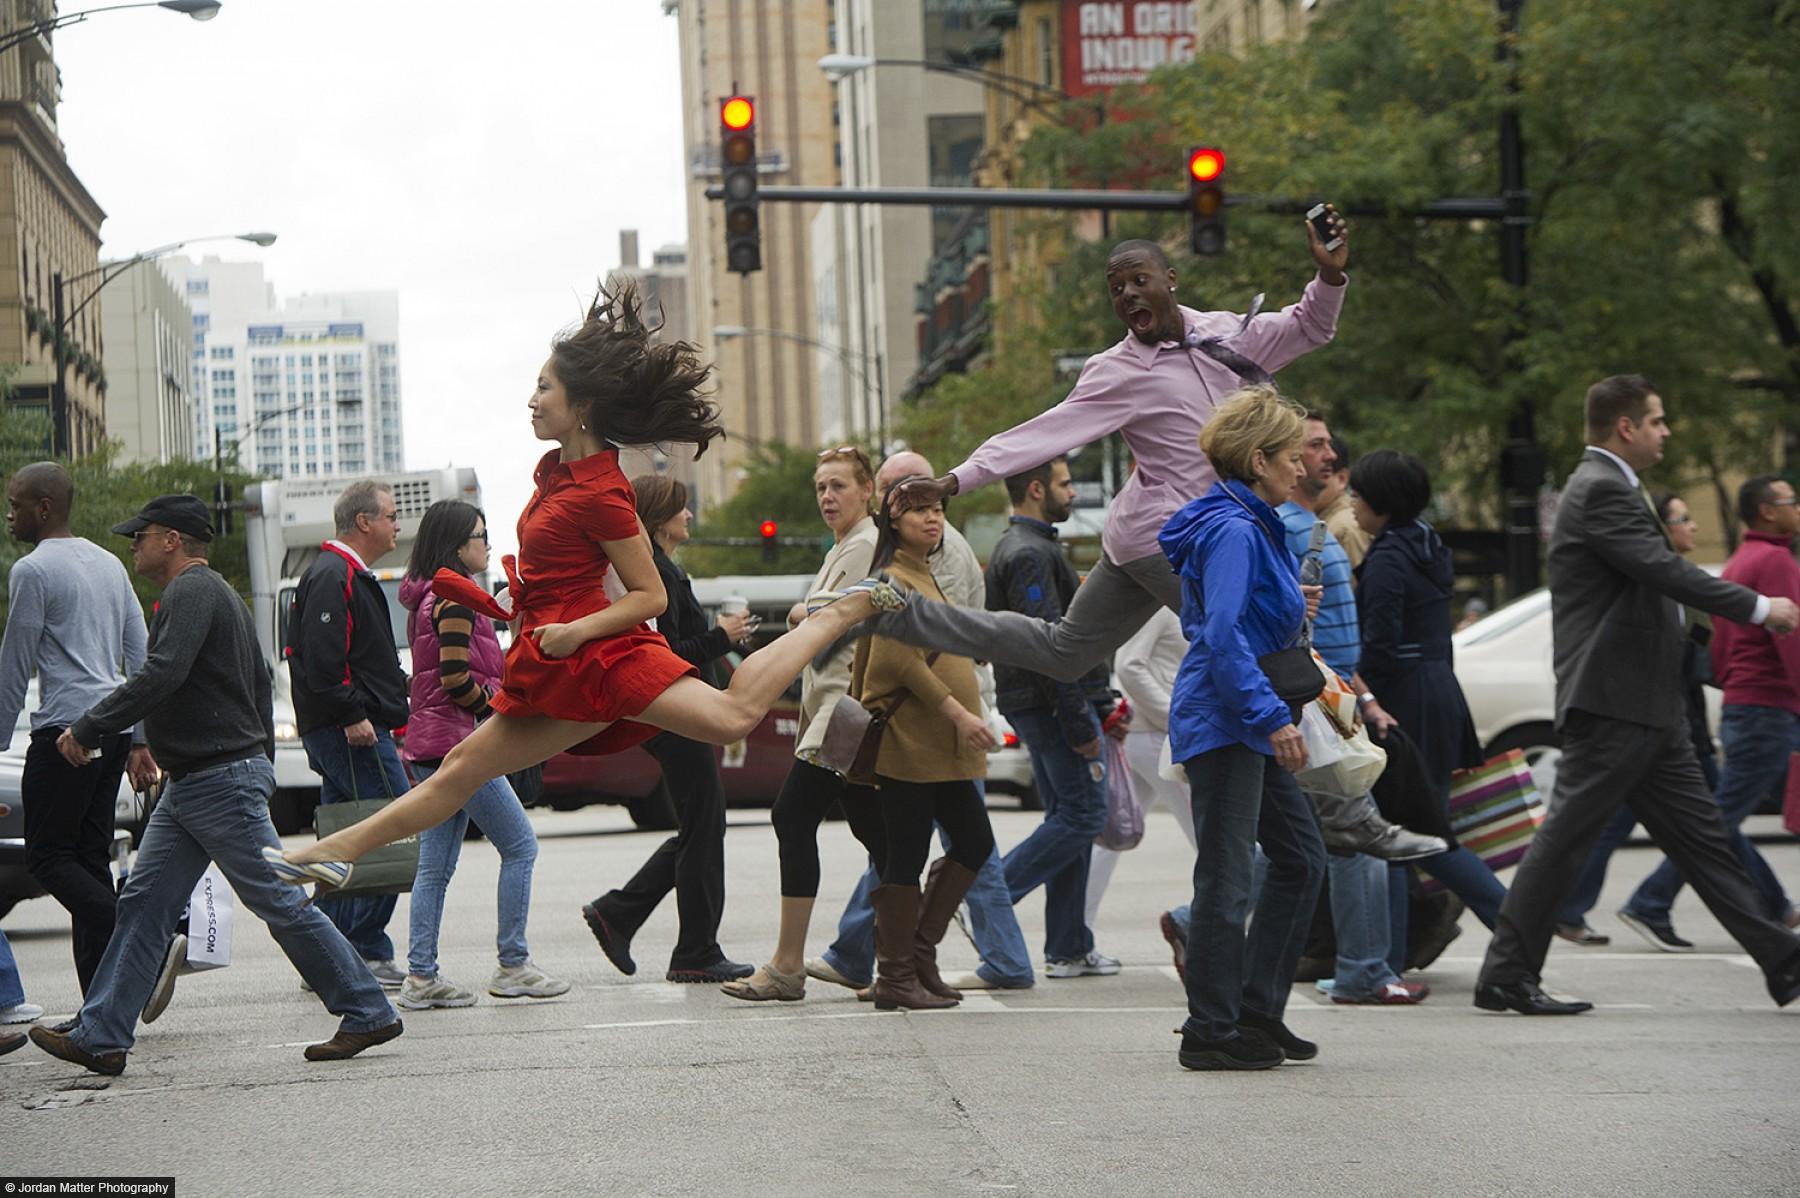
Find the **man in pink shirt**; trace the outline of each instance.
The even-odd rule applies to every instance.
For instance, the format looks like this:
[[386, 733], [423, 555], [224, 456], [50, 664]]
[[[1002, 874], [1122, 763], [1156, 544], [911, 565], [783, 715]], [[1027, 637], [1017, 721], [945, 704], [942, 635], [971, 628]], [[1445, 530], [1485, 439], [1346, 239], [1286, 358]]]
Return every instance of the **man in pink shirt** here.
[[1127, 336], [1088, 361], [1067, 399], [1030, 420], [989, 439], [946, 477], [905, 484], [904, 495], [921, 505], [1021, 473], [1114, 433], [1120, 433], [1136, 460], [1136, 470], [1114, 498], [1103, 536], [1103, 558], [1087, 576], [1061, 620], [1052, 624], [1020, 613], [981, 612], [913, 598], [902, 611], [884, 614], [866, 626], [866, 631], [946, 652], [1013, 665], [1068, 683], [1103, 661], [1163, 606], [1180, 611], [1180, 585], [1156, 538], [1177, 509], [1210, 489], [1217, 476], [1197, 445], [1198, 434], [1218, 402], [1242, 385], [1262, 379], [1333, 338], [1345, 291], [1348, 246], [1343, 223], [1334, 210], [1330, 216], [1338, 246], [1328, 251], [1309, 222], [1303, 222], [1318, 271], [1297, 303], [1268, 315], [1196, 311], [1177, 304], [1177, 276], [1157, 243], [1133, 239], [1117, 245], [1106, 263], [1106, 284]]
[[[1764, 914], [1792, 928], [1800, 927], [1800, 914], [1765, 859], [1739, 830], [1743, 821], [1786, 776], [1791, 752], [1800, 752], [1800, 636], [1775, 636], [1765, 626], [1715, 619], [1710, 647], [1714, 679], [1724, 692], [1719, 734], [1725, 757], [1716, 794], [1723, 822], [1765, 906]], [[1762, 475], [1742, 484], [1737, 507], [1746, 530], [1744, 540], [1725, 566], [1721, 576], [1763, 595], [1800, 601], [1800, 564], [1793, 555], [1793, 540], [1800, 532], [1800, 514], [1793, 486], [1776, 475]], [[1684, 882], [1680, 873], [1667, 858], [1636, 889], [1619, 916], [1662, 951], [1684, 951], [1692, 946], [1672, 933], [1672, 906]]]

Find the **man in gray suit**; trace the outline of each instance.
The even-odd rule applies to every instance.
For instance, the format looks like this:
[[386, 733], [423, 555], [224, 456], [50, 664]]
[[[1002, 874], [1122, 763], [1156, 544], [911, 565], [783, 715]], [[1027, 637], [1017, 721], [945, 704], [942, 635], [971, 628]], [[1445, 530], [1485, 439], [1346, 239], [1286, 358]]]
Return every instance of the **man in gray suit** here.
[[1763, 905], [1730, 841], [1698, 765], [1686, 728], [1680, 675], [1685, 618], [1683, 605], [1787, 635], [1800, 623], [1800, 610], [1787, 598], [1763, 596], [1692, 566], [1673, 551], [1637, 473], [1660, 461], [1669, 431], [1660, 397], [1642, 376], [1614, 376], [1593, 384], [1586, 396], [1587, 450], [1563, 491], [1549, 548], [1557, 722], [1565, 743], [1551, 808], [1507, 895], [1476, 986], [1476, 1007], [1535, 1015], [1579, 1014], [1593, 1004], [1552, 999], [1538, 985], [1560, 904], [1624, 795], [1645, 828], [1689, 880], [1717, 918], [1763, 969], [1774, 1001], [1783, 1006], [1800, 996], [1800, 937], [1763, 914]]

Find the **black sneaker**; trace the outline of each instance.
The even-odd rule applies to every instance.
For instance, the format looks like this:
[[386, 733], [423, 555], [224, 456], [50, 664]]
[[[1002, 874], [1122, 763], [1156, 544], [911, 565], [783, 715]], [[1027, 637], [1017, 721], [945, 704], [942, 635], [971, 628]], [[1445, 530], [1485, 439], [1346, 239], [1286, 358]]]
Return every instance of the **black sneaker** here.
[[665, 975], [666, 982], [682, 984], [717, 984], [751, 976], [755, 971], [753, 966], [722, 957], [709, 966], [678, 966], [671, 964]]
[[622, 936], [605, 918], [596, 903], [589, 903], [580, 908], [583, 917], [607, 959], [622, 973], [628, 976], [634, 975], [637, 967], [630, 954], [630, 936]]
[[1239, 1035], [1223, 1040], [1208, 1040], [1177, 1028], [1183, 1038], [1177, 1059], [1183, 1068], [1198, 1071], [1216, 1071], [1225, 1070], [1242, 1071], [1268, 1069], [1281, 1065], [1284, 1059], [1282, 1051], [1265, 1038]]
[[1678, 935], [1670, 922], [1649, 919], [1634, 913], [1628, 908], [1621, 907], [1617, 912], [1617, 916], [1623, 923], [1641, 936], [1654, 947], [1664, 952], [1677, 953], [1692, 952], [1695, 947], [1694, 943]]
[[1262, 1034], [1291, 1061], [1305, 1061], [1314, 1059], [1318, 1054], [1318, 1044], [1298, 1037], [1280, 1020], [1241, 1009], [1239, 1019], [1240, 1031], [1249, 1030]]

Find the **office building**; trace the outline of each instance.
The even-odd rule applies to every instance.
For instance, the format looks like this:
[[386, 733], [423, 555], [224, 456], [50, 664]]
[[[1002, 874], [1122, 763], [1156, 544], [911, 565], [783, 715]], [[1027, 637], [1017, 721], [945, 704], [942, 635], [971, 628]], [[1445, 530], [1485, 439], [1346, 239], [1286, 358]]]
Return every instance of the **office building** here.
[[121, 461], [160, 464], [195, 458], [195, 425], [191, 341], [193, 317], [182, 292], [157, 262], [139, 262], [120, 272], [108, 286], [101, 324], [105, 353], [105, 425], [107, 437], [121, 443]]

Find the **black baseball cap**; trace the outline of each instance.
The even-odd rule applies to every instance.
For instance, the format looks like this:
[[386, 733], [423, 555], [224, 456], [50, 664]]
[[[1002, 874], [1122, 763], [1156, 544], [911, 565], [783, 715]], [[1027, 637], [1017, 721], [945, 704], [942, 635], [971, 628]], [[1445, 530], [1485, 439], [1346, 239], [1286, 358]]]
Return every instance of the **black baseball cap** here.
[[209, 510], [203, 501], [191, 495], [171, 494], [156, 497], [150, 501], [134, 516], [112, 527], [114, 534], [133, 536], [151, 524], [161, 525], [201, 541], [210, 542], [214, 536]]

